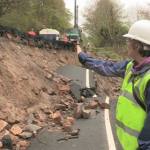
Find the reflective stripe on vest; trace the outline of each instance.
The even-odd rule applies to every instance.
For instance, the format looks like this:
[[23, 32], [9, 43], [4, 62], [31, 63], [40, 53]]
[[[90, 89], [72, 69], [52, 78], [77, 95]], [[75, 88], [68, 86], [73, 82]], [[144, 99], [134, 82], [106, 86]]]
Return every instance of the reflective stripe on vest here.
[[[127, 66], [126, 71], [125, 77], [123, 83], [121, 90], [122, 90], [122, 93], [118, 100], [116, 112], [116, 123], [117, 135], [121, 144], [123, 149], [126, 150], [135, 150], [139, 147], [138, 146], [137, 138], [142, 129], [143, 128], [146, 116], [146, 113], [137, 102], [134, 97], [133, 95], [132, 86], [132, 71], [131, 71], [133, 64], [131, 61]], [[146, 86], [147, 83], [150, 79], [150, 71], [147, 71], [146, 73], [141, 76], [136, 76], [135, 81], [135, 88], [137, 95], [144, 104], [144, 93]]]

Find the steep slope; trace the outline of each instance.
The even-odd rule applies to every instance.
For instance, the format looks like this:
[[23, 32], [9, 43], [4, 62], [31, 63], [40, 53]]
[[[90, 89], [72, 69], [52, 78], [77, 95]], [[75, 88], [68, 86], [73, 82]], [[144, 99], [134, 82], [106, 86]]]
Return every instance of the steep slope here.
[[[5, 39], [0, 39], [0, 92], [1, 96], [8, 100], [6, 101], [8, 102], [12, 102], [15, 106], [22, 107], [27, 106], [29, 107], [34, 104], [45, 101], [45, 100], [40, 93], [40, 91], [44, 88], [48, 89], [53, 87], [53, 83], [52, 81], [48, 79], [48, 76], [54, 75], [53, 74], [57, 67], [69, 62], [70, 63], [75, 63], [74, 55], [72, 52], [66, 51], [60, 51], [56, 53], [57, 52], [53, 50], [51, 51], [47, 51], [42, 49], [32, 48], [20, 45], [18, 45]], [[36, 90], [37, 94], [34, 94]], [[3, 101], [2, 99], [1, 102]]]

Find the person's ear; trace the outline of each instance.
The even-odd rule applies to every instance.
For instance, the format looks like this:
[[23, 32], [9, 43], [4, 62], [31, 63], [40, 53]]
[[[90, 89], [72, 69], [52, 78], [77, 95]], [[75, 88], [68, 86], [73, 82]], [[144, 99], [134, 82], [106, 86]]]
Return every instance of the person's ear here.
[[133, 48], [137, 51], [141, 51], [142, 47], [142, 45], [140, 43], [136, 42], [133, 43]]

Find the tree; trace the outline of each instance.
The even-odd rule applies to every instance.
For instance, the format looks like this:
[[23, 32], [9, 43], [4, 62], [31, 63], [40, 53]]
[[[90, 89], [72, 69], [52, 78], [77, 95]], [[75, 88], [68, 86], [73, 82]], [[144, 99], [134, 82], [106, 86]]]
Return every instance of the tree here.
[[32, 28], [39, 30], [43, 28], [44, 27], [50, 28], [54, 28], [60, 31], [62, 31], [66, 28], [70, 27], [70, 21], [71, 17], [70, 13], [65, 7], [64, 1], [62, 0], [21, 0], [21, 2], [16, 4], [15, 7], [15, 9], [12, 9], [0, 18], [1, 24], [13, 27], [20, 29], [24, 31], [30, 30]]
[[97, 1], [94, 7], [91, 7], [94, 9], [88, 9], [87, 13], [85, 16], [86, 18], [86, 22], [84, 26], [89, 35], [92, 42], [97, 46], [110, 46], [119, 45], [122, 43], [122, 39], [121, 35], [125, 33], [127, 31], [127, 27], [120, 21], [121, 16], [121, 12], [119, 8], [115, 3], [110, 0], [97, 0]]
[[140, 8], [137, 9], [137, 13], [138, 19], [150, 19], [150, 10], [149, 12], [150, 8], [150, 3], [149, 3], [146, 5], [144, 6], [146, 7]]
[[12, 9], [15, 8], [16, 5], [22, 1], [20, 0], [0, 0], [0, 16], [1, 16], [8, 12]]

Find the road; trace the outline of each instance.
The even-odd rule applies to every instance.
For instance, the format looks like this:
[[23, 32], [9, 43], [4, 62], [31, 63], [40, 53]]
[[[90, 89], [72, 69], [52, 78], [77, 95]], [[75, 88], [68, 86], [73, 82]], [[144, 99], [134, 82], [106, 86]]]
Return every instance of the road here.
[[[74, 128], [80, 128], [80, 133], [79, 138], [75, 139], [70, 139], [66, 141], [63, 141], [59, 142], [56, 140], [64, 136], [64, 132], [50, 132], [46, 129], [45, 129], [39, 133], [39, 134], [36, 138], [31, 141], [31, 145], [28, 150], [117, 150], [115, 149], [121, 150], [118, 147], [117, 139], [114, 130], [115, 132], [114, 113], [115, 104], [115, 100], [112, 105], [113, 106], [111, 109], [111, 115], [109, 111], [110, 110], [99, 110], [99, 112], [95, 118], [89, 119], [81, 119], [77, 120]], [[87, 72], [85, 69], [83, 72], [82, 68], [76, 68], [77, 70], [72, 69], [72, 68], [74, 66], [70, 67], [66, 66], [67, 71], [67, 75], [69, 71], [69, 77], [70, 77], [75, 80], [79, 83], [80, 80], [82, 84], [80, 87], [85, 86], [86, 88], [87, 84], [88, 83], [84, 83], [87, 79]], [[89, 76], [88, 74], [89, 80], [93, 80], [93, 76], [92, 78], [90, 74]], [[87, 81], [92, 85], [94, 85], [93, 81]], [[107, 96], [106, 100], [109, 102], [109, 98]], [[79, 77], [81, 73], [82, 72], [82, 76], [80, 79]], [[71, 70], [74, 70], [74, 72], [69, 70], [68, 68], [71, 68]], [[85, 79], [84, 76], [84, 71], [85, 73]], [[106, 98], [99, 98], [101, 99], [105, 99]], [[78, 72], [80, 69], [81, 72]], [[72, 75], [75, 74], [75, 76]], [[63, 72], [64, 74], [64, 69]], [[77, 80], [75, 79], [78, 78]]]

